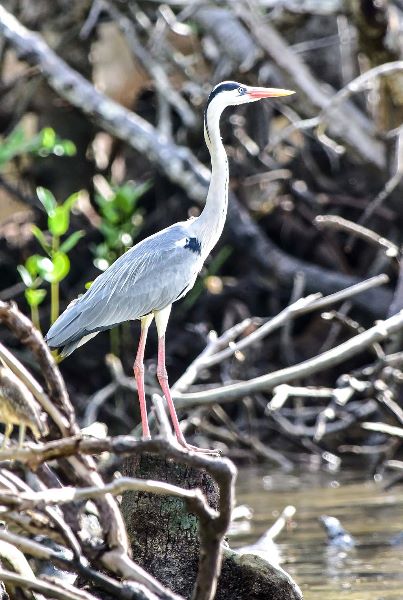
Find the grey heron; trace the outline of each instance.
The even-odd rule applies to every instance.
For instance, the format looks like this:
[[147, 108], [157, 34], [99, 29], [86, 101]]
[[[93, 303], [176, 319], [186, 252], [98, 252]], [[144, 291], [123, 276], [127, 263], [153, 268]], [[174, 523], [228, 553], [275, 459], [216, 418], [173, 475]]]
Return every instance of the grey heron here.
[[182, 433], [171, 396], [165, 362], [165, 336], [172, 303], [182, 298], [192, 288], [205, 260], [219, 239], [223, 229], [227, 213], [229, 172], [226, 152], [221, 139], [219, 124], [221, 114], [226, 107], [252, 102], [265, 98], [285, 96], [295, 93], [288, 90], [247, 86], [236, 82], [226, 81], [215, 86], [209, 95], [204, 116], [204, 137], [211, 156], [211, 178], [204, 208], [199, 217], [174, 224], [141, 241], [114, 262], [107, 270], [97, 277], [87, 292], [71, 303], [51, 327], [45, 338], [50, 348], [62, 348], [61, 356], [66, 356], [101, 331], [128, 320], [141, 320], [141, 332], [137, 353], [133, 368], [138, 390], [143, 438], [150, 439], [144, 385], [144, 354], [148, 329], [155, 317], [158, 337], [157, 377], [166, 400], [177, 439], [182, 446], [193, 449], [186, 441]]

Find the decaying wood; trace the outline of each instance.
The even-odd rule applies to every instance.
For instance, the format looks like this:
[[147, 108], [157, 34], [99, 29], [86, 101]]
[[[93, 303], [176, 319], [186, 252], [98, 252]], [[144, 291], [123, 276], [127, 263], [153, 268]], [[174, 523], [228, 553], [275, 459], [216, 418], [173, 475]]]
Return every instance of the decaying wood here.
[[[333, 94], [331, 90], [325, 91], [318, 81], [314, 78], [302, 59], [291, 50], [276, 30], [269, 24], [258, 17], [257, 4], [254, 11], [248, 10], [240, 4], [237, 10], [243, 20], [248, 24], [259, 43], [274, 60], [277, 66], [284, 71], [294, 86], [298, 87], [306, 96], [307, 101], [313, 105], [312, 115], [325, 109]], [[365, 160], [375, 165], [379, 168], [383, 168], [385, 164], [385, 151], [382, 143], [375, 138], [375, 131], [369, 120], [362, 114], [358, 114], [356, 108], [351, 105], [347, 105], [340, 109], [333, 110], [331, 115], [330, 128], [331, 133], [351, 147]]]

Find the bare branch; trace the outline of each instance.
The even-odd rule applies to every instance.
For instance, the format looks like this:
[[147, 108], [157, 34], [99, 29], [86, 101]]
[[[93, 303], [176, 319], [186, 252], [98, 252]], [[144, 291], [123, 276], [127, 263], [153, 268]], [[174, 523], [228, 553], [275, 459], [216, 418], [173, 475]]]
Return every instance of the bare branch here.
[[248, 318], [230, 328], [217, 338], [216, 332], [211, 331], [209, 334], [208, 343], [206, 347], [194, 361], [189, 366], [183, 374], [172, 387], [172, 389], [181, 392], [186, 390], [196, 379], [200, 371], [206, 368], [206, 362], [211, 356], [216, 354], [220, 350], [224, 348], [253, 324], [253, 319]]
[[310, 112], [314, 112], [318, 109], [322, 110], [321, 120], [329, 113], [329, 109], [332, 108], [331, 132], [352, 148], [365, 160], [381, 168], [385, 166], [385, 155], [383, 144], [376, 139], [375, 130], [364, 114], [351, 105], [346, 105], [342, 110], [337, 106], [339, 102], [347, 98], [349, 94], [346, 89], [345, 95], [341, 96], [340, 92], [334, 95], [325, 88], [314, 77], [301, 57], [296, 54], [287, 44], [280, 34], [265, 20], [259, 17], [260, 12], [256, 3], [249, 2], [253, 7], [253, 11], [240, 2], [236, 7], [237, 12], [250, 28], [254, 36], [265, 51], [286, 75], [293, 85], [304, 93], [308, 101], [315, 108]]
[[[10, 304], [0, 301], [0, 322], [7, 326], [35, 355], [49, 389], [50, 398], [65, 416], [68, 422], [68, 430], [70, 434], [77, 434], [80, 430], [75, 418], [75, 413], [68, 396], [67, 391], [59, 370], [40, 332], [36, 329], [28, 318], [19, 311], [15, 304]], [[121, 552], [127, 552], [129, 546], [123, 520], [117, 504], [111, 495], [107, 495], [98, 501], [98, 506], [108, 542], [111, 548], [119, 548]], [[96, 471], [95, 465], [91, 457], [80, 457], [72, 456], [70, 461], [76, 475], [81, 481], [102, 487], [104, 485], [101, 477]], [[0, 5], [0, 20], [2, 8]]]
[[181, 94], [173, 88], [165, 71], [158, 62], [154, 60], [138, 37], [136, 29], [130, 19], [123, 14], [110, 2], [104, 0], [100, 0], [101, 9], [106, 10], [116, 22], [124, 35], [133, 54], [140, 62], [143, 67], [151, 76], [158, 92], [162, 94], [164, 98], [180, 115], [185, 125], [191, 128], [195, 127], [197, 123], [196, 116]]
[[157, 481], [138, 479], [127, 477], [122, 477], [107, 484], [102, 488], [96, 487], [79, 488], [68, 486], [61, 488], [50, 488], [40, 492], [26, 491], [15, 494], [0, 493], [0, 501], [5, 506], [17, 507], [25, 511], [34, 507], [60, 505], [66, 503], [84, 499], [97, 498], [106, 494], [120, 495], [126, 490], [146, 492], [161, 495], [168, 495], [182, 498], [189, 505], [189, 510], [204, 519], [208, 518], [212, 519], [217, 517], [216, 512], [210, 508], [200, 490], [187, 490], [170, 484]]
[[233, 356], [236, 352], [240, 351], [262, 339], [292, 319], [315, 310], [320, 310], [333, 303], [339, 302], [377, 286], [387, 283], [389, 279], [386, 274], [381, 274], [325, 297], [320, 294], [312, 294], [299, 300], [288, 306], [276, 316], [270, 319], [260, 327], [237, 342], [222, 350], [216, 351], [240, 334], [251, 324], [251, 320], [245, 320], [224, 333], [214, 342], [210, 341], [205, 350], [197, 357], [184, 374], [173, 387], [173, 392], [182, 392], [194, 381], [199, 372]]
[[[10, 304], [0, 301], [0, 322], [9, 328], [35, 355], [49, 389], [49, 395], [51, 400], [59, 409], [68, 421], [70, 435], [78, 432], [79, 428], [76, 422], [74, 410], [68, 397], [67, 391], [59, 370], [40, 332], [36, 329], [28, 318], [20, 312], [15, 304]], [[2, 8], [0, 6], [0, 18]]]
[[23, 382], [38, 401], [44, 410], [48, 413], [59, 428], [60, 432], [64, 435], [68, 435], [69, 431], [69, 425], [67, 419], [57, 408], [51, 401], [41, 386], [31, 374], [24, 366], [4, 345], [0, 343], [0, 358]]
[[48, 581], [42, 581], [38, 579], [32, 580], [7, 570], [0, 569], [0, 580], [6, 583], [11, 583], [18, 587], [21, 587], [27, 590], [41, 592], [44, 596], [61, 600], [97, 600], [97, 598], [86, 591], [75, 588], [64, 581], [60, 586]]
[[403, 428], [389, 425], [385, 423], [364, 422], [360, 424], [362, 428], [368, 430], [388, 434], [386, 435], [394, 436], [399, 438], [403, 438]]
[[399, 256], [399, 249], [397, 245], [369, 229], [363, 226], [338, 216], [334, 215], [318, 215], [315, 217], [315, 221], [320, 227], [324, 226], [330, 228], [339, 229], [350, 232], [359, 237], [374, 244], [381, 246], [387, 256], [393, 258]]
[[364, 332], [357, 335], [345, 342], [334, 348], [296, 365], [246, 381], [224, 386], [206, 391], [182, 394], [175, 392], [174, 397], [181, 402], [181, 406], [189, 406], [207, 404], [214, 402], [227, 402], [258, 391], [269, 391], [281, 383], [286, 383], [298, 378], [305, 377], [341, 363], [364, 350], [375, 343], [383, 341], [403, 327], [403, 310], [387, 320], [378, 322], [375, 326]]

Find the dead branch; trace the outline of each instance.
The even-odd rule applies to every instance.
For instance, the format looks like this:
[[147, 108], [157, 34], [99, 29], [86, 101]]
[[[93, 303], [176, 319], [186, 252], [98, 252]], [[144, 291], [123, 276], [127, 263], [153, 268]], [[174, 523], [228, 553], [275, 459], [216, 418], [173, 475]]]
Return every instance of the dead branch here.
[[184, 124], [190, 128], [196, 127], [197, 120], [193, 111], [180, 93], [173, 88], [165, 71], [158, 62], [154, 60], [141, 41], [131, 20], [118, 10], [112, 3], [105, 0], [100, 0], [100, 10], [106, 10], [117, 24], [126, 38], [129, 46], [133, 54], [140, 62], [143, 67], [150, 75], [153, 79], [154, 85], [158, 91], [180, 115]]
[[35, 329], [30, 320], [20, 312], [15, 304], [10, 304], [0, 301], [0, 322], [8, 327], [14, 334], [19, 339], [31, 350], [36, 357], [39, 365], [49, 389], [49, 395], [50, 399], [59, 409], [68, 421], [70, 434], [78, 433], [79, 429], [75, 419], [75, 414], [67, 393], [64, 382], [52, 356], [39, 331]]
[[317, 215], [315, 218], [315, 222], [321, 227], [327, 227], [333, 229], [347, 231], [369, 242], [380, 246], [388, 257], [394, 258], [399, 255], [399, 249], [397, 245], [369, 229], [351, 221], [335, 215]]
[[49, 397], [45, 392], [42, 387], [24, 366], [4, 345], [0, 343], [0, 359], [11, 369], [13, 373], [19, 377], [32, 393], [42, 407], [51, 417], [63, 435], [69, 435], [69, 424], [66, 417], [51, 401]]
[[[319, 110], [328, 112], [329, 104], [332, 100], [333, 92], [325, 90], [321, 83], [315, 79], [301, 57], [294, 53], [282, 37], [267, 21], [260, 18], [257, 4], [250, 2], [251, 9], [238, 3], [236, 10], [243, 21], [247, 23], [255, 38], [266, 52], [286, 75], [291, 84], [296, 87], [305, 94], [309, 105], [314, 107], [311, 111], [311, 115]], [[332, 122], [330, 127], [331, 133], [341, 140], [350, 147], [363, 159], [380, 168], [385, 167], [385, 154], [382, 143], [376, 140], [374, 128], [366, 116], [351, 105], [346, 105], [342, 111], [338, 109], [332, 110]]]
[[[173, 391], [181, 392], [194, 382], [201, 370], [208, 368], [229, 358], [265, 337], [289, 321], [315, 310], [320, 310], [331, 304], [345, 300], [374, 287], [388, 282], [388, 276], [382, 274], [325, 297], [320, 294], [314, 294], [300, 299], [288, 306], [277, 315], [269, 320], [254, 331], [237, 342], [233, 342], [234, 338], [241, 334], [252, 322], [248, 319], [238, 324], [217, 338], [210, 340], [207, 346], [203, 351], [188, 368], [184, 374], [173, 387]], [[229, 347], [224, 346], [230, 343]]]
[[373, 431], [400, 438], [403, 438], [403, 428], [386, 424], [387, 423], [373, 422], [361, 422], [361, 427], [366, 430]]
[[[184, 449], [175, 444], [171, 444], [165, 440], [157, 439], [144, 441], [136, 440], [130, 436], [122, 436], [118, 438], [92, 439], [76, 436], [53, 441], [40, 446], [32, 445], [21, 448], [7, 449], [4, 453], [0, 453], [0, 460], [13, 457], [33, 468], [41, 463], [53, 459], [78, 455], [93, 454], [108, 451], [119, 454], [126, 454], [150, 452], [176, 459], [182, 463], [193, 467], [206, 469], [216, 481], [219, 487], [219, 507], [218, 514], [213, 513], [207, 506], [202, 511], [201, 497], [195, 492], [189, 492], [174, 487], [167, 492], [182, 496], [192, 507], [192, 511], [200, 516], [200, 565], [195, 588], [195, 597], [210, 599], [215, 587], [221, 563], [222, 555], [221, 543], [229, 525], [234, 495], [233, 491], [235, 472], [233, 465], [228, 460], [215, 458], [197, 453], [189, 453]], [[103, 564], [113, 571], [120, 573], [123, 577], [144, 583], [152, 592], [166, 598], [167, 590], [136, 565], [124, 554], [117, 551], [108, 551], [102, 558]], [[96, 497], [108, 495], [110, 491], [118, 493], [124, 489], [119, 485], [130, 486], [134, 489], [145, 489], [147, 481], [114, 482], [104, 489], [94, 486], [86, 490], [62, 488], [53, 490], [50, 496], [66, 503], [75, 497]], [[147, 489], [161, 493], [167, 493], [159, 483], [155, 482]], [[37, 496], [50, 500], [47, 490]], [[8, 499], [16, 497], [15, 494], [6, 495]], [[29, 491], [28, 497], [34, 498]]]
[[216, 518], [217, 514], [208, 505], [200, 490], [188, 490], [162, 482], [122, 477], [107, 484], [102, 488], [97, 487], [79, 488], [68, 486], [61, 488], [49, 488], [41, 492], [24, 491], [16, 494], [0, 493], [0, 501], [3, 505], [22, 510], [29, 510], [35, 507], [39, 508], [49, 506], [55, 506], [79, 500], [97, 498], [106, 494], [120, 495], [126, 490], [146, 492], [161, 495], [167, 495], [181, 498], [189, 505], [189, 510], [193, 512], [203, 520]]
[[[14, 304], [8, 304], [0, 301], [0, 321], [12, 330], [16, 337], [29, 347], [37, 359], [49, 389], [50, 398], [59, 408], [68, 420], [70, 433], [74, 435], [80, 431], [76, 422], [74, 410], [71, 404], [59, 370], [39, 331], [36, 330], [29, 319], [22, 314]], [[98, 501], [103, 523], [110, 548], [119, 548], [121, 553], [126, 553], [128, 549], [128, 542], [121, 514], [115, 500], [107, 495]], [[89, 456], [84, 459], [72, 457], [71, 463], [76, 474], [82, 481], [103, 487], [103, 481], [96, 471], [94, 462]], [[108, 561], [108, 552], [103, 555], [103, 561]]]
[[182, 393], [174, 392], [175, 400], [182, 402], [181, 406], [189, 407], [195, 405], [208, 404], [212, 402], [227, 402], [258, 391], [269, 391], [281, 383], [287, 383], [297, 378], [301, 378], [311, 375], [331, 366], [334, 366], [362, 352], [368, 347], [375, 343], [383, 341], [403, 327], [403, 310], [385, 321], [379, 322], [373, 327], [334, 348], [296, 365], [246, 381], [224, 386], [214, 389], [192, 393]]
[[71, 586], [65, 581], [60, 585], [47, 581], [43, 581], [37, 578], [34, 580], [28, 579], [21, 575], [0, 568], [0, 580], [6, 583], [11, 583], [19, 587], [32, 591], [36, 591], [41, 593], [47, 597], [54, 598], [60, 600], [98, 600], [95, 596], [83, 590], [80, 590]]

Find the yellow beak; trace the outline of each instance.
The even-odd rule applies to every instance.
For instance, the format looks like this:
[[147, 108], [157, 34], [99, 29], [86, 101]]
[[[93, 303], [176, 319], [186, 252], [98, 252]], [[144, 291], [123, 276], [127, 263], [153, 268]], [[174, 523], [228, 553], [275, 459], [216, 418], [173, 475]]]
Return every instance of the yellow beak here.
[[274, 88], [252, 87], [247, 87], [247, 94], [252, 98], [258, 99], [263, 98], [270, 98], [288, 96], [294, 94], [295, 92], [290, 90]]

